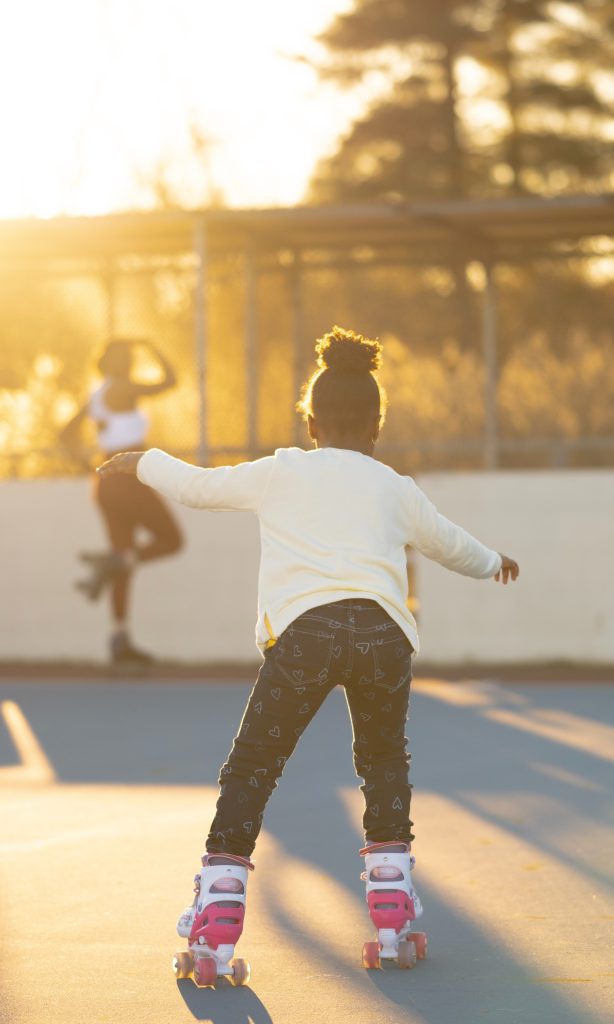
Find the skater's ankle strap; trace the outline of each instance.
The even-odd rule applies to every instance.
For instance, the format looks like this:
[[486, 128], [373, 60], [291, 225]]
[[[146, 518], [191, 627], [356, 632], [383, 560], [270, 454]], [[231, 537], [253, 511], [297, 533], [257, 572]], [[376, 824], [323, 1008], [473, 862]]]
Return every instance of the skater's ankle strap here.
[[411, 844], [400, 841], [385, 841], [383, 842], [375, 842], [366, 846], [359, 851], [360, 856], [365, 856], [369, 854], [387, 849], [391, 852], [410, 852], [411, 848]]
[[229, 863], [236, 863], [251, 870], [255, 870], [255, 864], [249, 858], [222, 851], [215, 851], [211, 850], [206, 852], [201, 859], [203, 866], [207, 866], [211, 861], [212, 858], [224, 858], [219, 862], [224, 864], [224, 860]]

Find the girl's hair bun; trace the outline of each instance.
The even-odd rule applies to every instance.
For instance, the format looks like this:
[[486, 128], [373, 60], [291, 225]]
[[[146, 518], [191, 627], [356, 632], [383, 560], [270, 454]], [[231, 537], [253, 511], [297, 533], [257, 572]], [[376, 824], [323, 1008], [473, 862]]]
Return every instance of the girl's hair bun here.
[[376, 340], [367, 339], [351, 330], [347, 330], [335, 325], [332, 329], [316, 342], [317, 363], [320, 368], [333, 370], [339, 373], [355, 374], [360, 373], [369, 373], [378, 369], [381, 363], [382, 345]]

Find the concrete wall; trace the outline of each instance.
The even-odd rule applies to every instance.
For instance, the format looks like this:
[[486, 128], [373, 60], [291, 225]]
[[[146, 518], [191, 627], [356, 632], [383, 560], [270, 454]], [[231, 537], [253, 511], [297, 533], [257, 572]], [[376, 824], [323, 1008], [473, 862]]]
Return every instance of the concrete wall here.
[[[420, 483], [442, 511], [494, 547], [514, 556], [521, 564], [521, 581], [504, 589], [491, 581], [474, 581], [459, 577], [420, 557], [416, 558], [423, 659], [444, 664], [562, 660], [592, 663], [614, 663], [614, 473], [604, 472], [541, 472], [485, 474], [435, 474], [422, 477]], [[73, 587], [80, 573], [77, 551], [105, 548], [104, 535], [85, 480], [62, 480], [0, 483], [0, 659], [105, 660], [109, 618], [106, 603], [88, 605]], [[133, 626], [135, 640], [161, 657], [190, 661], [253, 662], [259, 658], [254, 643], [259, 527], [250, 514], [197, 512], [176, 506], [176, 512], [188, 539], [180, 556], [143, 567], [134, 579]]]
[[506, 662], [566, 660], [581, 663], [614, 663], [614, 474], [610, 471], [519, 472], [423, 475], [419, 483], [444, 515], [461, 524], [488, 545], [516, 559], [522, 568], [518, 582], [504, 587], [491, 581], [477, 581], [460, 577], [423, 558], [416, 558], [418, 592], [421, 600], [420, 631], [424, 659], [447, 664], [467, 662]]
[[[79, 551], [104, 550], [107, 546], [98, 513], [91, 499], [88, 480], [55, 480], [0, 483], [0, 659], [106, 660], [109, 613], [105, 599], [91, 605], [74, 589], [74, 580], [87, 575], [76, 558]], [[254, 638], [259, 550], [257, 518], [247, 513], [199, 512], [175, 505], [174, 510], [186, 536], [186, 545], [180, 555], [143, 566], [134, 576], [132, 625], [135, 642], [162, 657], [190, 661], [258, 661]]]

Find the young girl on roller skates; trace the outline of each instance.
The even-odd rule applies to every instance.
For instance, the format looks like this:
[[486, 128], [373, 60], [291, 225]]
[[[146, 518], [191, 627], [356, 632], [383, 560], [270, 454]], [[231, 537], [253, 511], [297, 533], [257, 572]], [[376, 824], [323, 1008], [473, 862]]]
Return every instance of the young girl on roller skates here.
[[117, 455], [99, 469], [102, 474], [136, 473], [140, 481], [193, 508], [253, 510], [259, 517], [262, 543], [257, 638], [264, 659], [228, 759], [221, 770], [219, 798], [196, 883], [194, 903], [179, 917], [178, 933], [188, 939], [188, 950], [174, 958], [178, 977], [193, 976], [197, 984], [210, 984], [225, 973], [238, 985], [247, 980], [250, 970], [243, 960], [230, 961], [243, 926], [247, 880], [265, 806], [300, 736], [335, 685], [343, 686], [352, 723], [354, 764], [364, 793], [365, 879], [370, 916], [378, 931], [378, 942], [364, 944], [363, 964], [377, 967], [382, 957], [407, 968], [425, 954], [426, 936], [411, 929], [423, 911], [412, 881], [409, 763], [405, 734], [413, 652], [418, 650], [417, 626], [407, 607], [406, 545], [410, 545], [453, 571], [476, 578], [517, 579], [517, 563], [490, 549], [440, 515], [414, 481], [374, 459], [373, 452], [384, 414], [384, 399], [374, 374], [380, 364], [381, 344], [337, 327], [317, 342], [318, 367], [305, 386], [300, 404], [315, 450], [279, 449], [272, 456], [230, 467], [203, 469], [185, 463], [157, 450]]

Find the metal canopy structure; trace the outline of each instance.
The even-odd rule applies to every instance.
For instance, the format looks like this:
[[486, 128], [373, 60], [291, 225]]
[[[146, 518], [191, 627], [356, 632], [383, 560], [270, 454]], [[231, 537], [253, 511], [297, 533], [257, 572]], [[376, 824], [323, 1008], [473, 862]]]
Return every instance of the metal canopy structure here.
[[424, 260], [424, 252], [444, 258], [452, 246], [469, 258], [503, 262], [538, 252], [546, 254], [595, 236], [614, 236], [614, 193], [602, 195], [550, 199], [532, 198], [479, 201], [450, 201], [434, 203], [311, 206], [267, 209], [215, 209], [200, 211], [162, 211], [129, 213], [92, 217], [16, 220], [0, 222], [0, 260], [84, 257], [100, 258], [136, 254], [185, 253], [193, 250], [195, 235], [206, 234], [209, 255], [240, 253], [250, 249], [261, 253], [288, 250], [299, 252], [361, 248], [383, 252], [403, 249]]
[[133, 258], [151, 260], [189, 256], [195, 265], [194, 341], [198, 378], [200, 414], [198, 460], [206, 464], [209, 452], [205, 392], [209, 327], [207, 287], [212, 262], [232, 256], [242, 259], [245, 277], [245, 348], [248, 364], [248, 450], [257, 453], [257, 360], [256, 275], [261, 268], [284, 266], [293, 272], [294, 365], [298, 383], [303, 338], [301, 280], [304, 272], [319, 266], [364, 268], [384, 263], [402, 265], [481, 261], [485, 270], [482, 325], [482, 344], [485, 369], [483, 461], [486, 468], [497, 466], [498, 450], [496, 395], [497, 371], [497, 329], [494, 266], [504, 262], [521, 262], [542, 258], [581, 258], [596, 254], [593, 239], [614, 238], [614, 192], [605, 195], [497, 200], [279, 208], [140, 212], [93, 217], [0, 221], [0, 269], [88, 260], [103, 269], [108, 280], [121, 260]]

